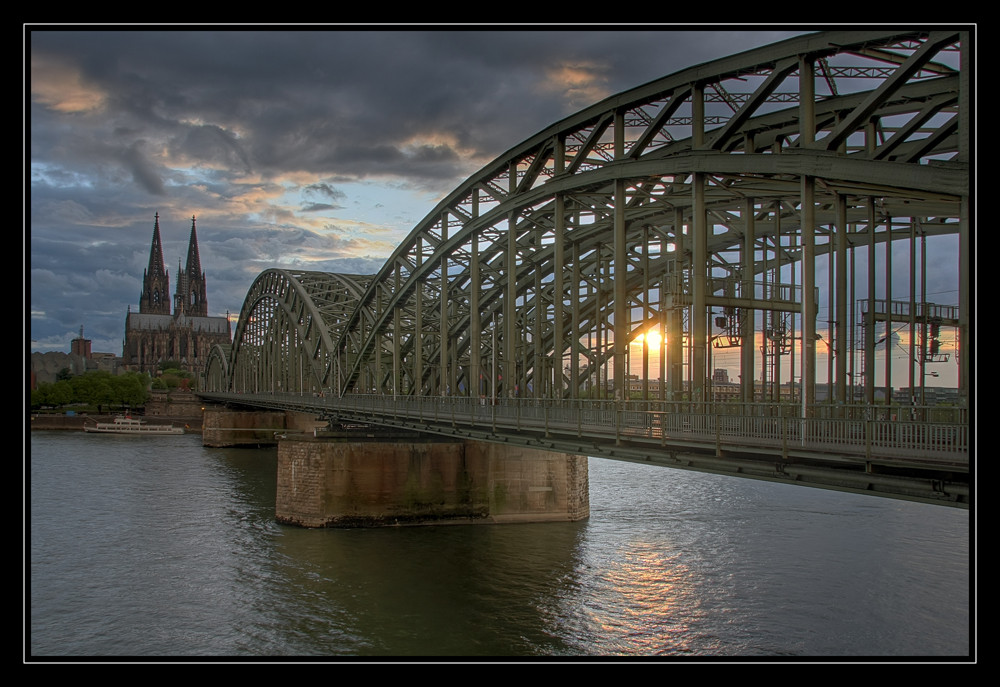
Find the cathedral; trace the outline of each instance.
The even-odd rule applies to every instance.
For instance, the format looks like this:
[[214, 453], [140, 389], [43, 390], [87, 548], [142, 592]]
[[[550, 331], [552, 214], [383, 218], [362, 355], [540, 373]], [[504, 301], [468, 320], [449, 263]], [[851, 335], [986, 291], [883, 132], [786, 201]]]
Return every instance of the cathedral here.
[[164, 264], [158, 217], [156, 213], [148, 267], [144, 273], [138, 312], [133, 312], [130, 307], [126, 319], [123, 356], [126, 369], [148, 373], [155, 376], [159, 371], [159, 363], [166, 361], [176, 361], [185, 370], [199, 376], [204, 373], [211, 347], [216, 344], [230, 345], [232, 336], [229, 317], [208, 317], [206, 278], [201, 268], [194, 216], [192, 220], [186, 266], [183, 271], [178, 267], [176, 292], [173, 297], [173, 313], [171, 314], [169, 275]]

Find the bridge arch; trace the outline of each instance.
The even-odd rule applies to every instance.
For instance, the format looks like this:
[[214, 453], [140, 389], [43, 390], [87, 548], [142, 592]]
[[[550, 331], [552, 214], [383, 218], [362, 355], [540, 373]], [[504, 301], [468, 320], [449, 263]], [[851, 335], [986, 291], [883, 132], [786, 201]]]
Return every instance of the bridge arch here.
[[[571, 398], [626, 398], [637, 367], [644, 398], [707, 400], [711, 394], [712, 352], [719, 344], [739, 349], [742, 400], [765, 398], [797, 375], [805, 404], [815, 399], [817, 341], [828, 347], [833, 397], [843, 402], [854, 395], [852, 380], [863, 379], [868, 401], [874, 394], [876, 327], [904, 321], [919, 343], [920, 370], [932, 357], [927, 326], [953, 326], [961, 343], [967, 342], [969, 287], [962, 279], [959, 306], [944, 313], [915, 290], [876, 298], [877, 246], [904, 242], [909, 257], [927, 259], [926, 239], [952, 235], [959, 245], [956, 273], [968, 274], [970, 194], [968, 40], [960, 31], [822, 31], [686, 69], [598, 102], [513, 147], [461, 184], [418, 224], [374, 276], [268, 270], [259, 276], [247, 295], [227, 366], [233, 391], [292, 390], [307, 392]], [[961, 355], [961, 387], [968, 389], [968, 361]], [[783, 373], [783, 356], [798, 355], [797, 367]], [[867, 276], [853, 273], [856, 254], [866, 263]], [[641, 339], [641, 362], [632, 350]]]
[[250, 288], [241, 311], [230, 356], [228, 378], [231, 391], [257, 393], [266, 390], [323, 393], [330, 390], [341, 357], [335, 353], [338, 339], [349, 314], [353, 314], [371, 277], [278, 269], [269, 269], [259, 275]]
[[215, 344], [209, 351], [205, 375], [204, 390], [215, 392], [230, 392], [229, 379], [229, 363], [231, 355], [232, 345]]

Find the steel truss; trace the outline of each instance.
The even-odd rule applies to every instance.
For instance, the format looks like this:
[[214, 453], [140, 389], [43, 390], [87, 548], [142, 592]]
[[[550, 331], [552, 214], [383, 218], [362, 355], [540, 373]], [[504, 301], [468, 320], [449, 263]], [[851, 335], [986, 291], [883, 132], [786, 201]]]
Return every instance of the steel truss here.
[[[322, 394], [373, 393], [400, 396], [446, 395], [503, 398], [627, 398], [637, 377], [643, 398], [709, 400], [713, 343], [740, 350], [741, 400], [761, 400], [781, 384], [781, 354], [798, 355], [792, 374], [800, 378], [804, 408], [815, 400], [817, 343], [824, 318], [834, 400], [848, 401], [852, 379], [863, 375], [869, 402], [876, 384], [874, 326], [865, 327], [860, 374], [855, 367], [853, 302], [866, 298], [875, 313], [876, 273], [892, 267], [876, 248], [905, 242], [912, 260], [925, 238], [950, 234], [960, 247], [955, 274], [969, 275], [970, 199], [969, 145], [969, 34], [958, 31], [839, 31], [811, 34], [687, 69], [604, 100], [540, 132], [504, 153], [449, 194], [403, 241], [375, 276], [348, 276], [272, 269], [260, 274], [247, 295], [232, 348], [215, 350], [208, 369], [207, 390], [253, 393], [264, 389]], [[969, 280], [962, 277], [955, 329], [961, 346], [968, 342]], [[891, 293], [890, 300], [909, 302], [908, 312], [920, 313], [925, 303], [912, 278], [909, 294]], [[961, 388], [968, 390], [968, 358], [959, 347]], [[867, 275], [854, 273], [856, 256], [867, 266]]]

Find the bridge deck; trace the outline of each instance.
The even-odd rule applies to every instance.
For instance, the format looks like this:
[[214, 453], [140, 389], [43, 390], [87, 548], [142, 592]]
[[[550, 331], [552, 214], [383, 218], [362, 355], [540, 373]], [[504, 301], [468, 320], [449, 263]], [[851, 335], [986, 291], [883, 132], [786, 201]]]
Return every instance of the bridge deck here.
[[967, 507], [969, 499], [969, 440], [967, 424], [923, 421], [870, 413], [871, 417], [799, 417], [727, 414], [682, 409], [682, 405], [650, 402], [544, 401], [510, 399], [492, 401], [460, 397], [399, 397], [352, 394], [340, 398], [307, 394], [212, 394], [202, 394], [206, 399], [231, 404], [309, 412], [338, 423], [358, 423], [486, 441], [523, 444], [574, 453], [773, 480]]

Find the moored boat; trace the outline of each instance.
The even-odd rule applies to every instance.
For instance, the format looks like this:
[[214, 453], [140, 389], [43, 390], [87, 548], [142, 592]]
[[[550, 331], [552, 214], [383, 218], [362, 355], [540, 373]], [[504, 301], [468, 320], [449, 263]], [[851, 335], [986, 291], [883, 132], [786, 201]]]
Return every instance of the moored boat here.
[[134, 435], [176, 435], [184, 433], [184, 428], [168, 425], [152, 425], [138, 419], [127, 416], [118, 416], [111, 422], [97, 422], [96, 426], [84, 425], [84, 431], [91, 433], [108, 433]]

